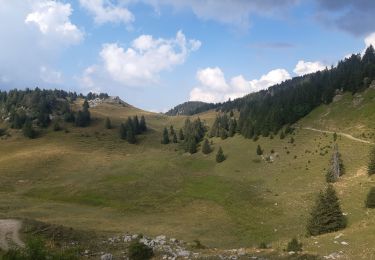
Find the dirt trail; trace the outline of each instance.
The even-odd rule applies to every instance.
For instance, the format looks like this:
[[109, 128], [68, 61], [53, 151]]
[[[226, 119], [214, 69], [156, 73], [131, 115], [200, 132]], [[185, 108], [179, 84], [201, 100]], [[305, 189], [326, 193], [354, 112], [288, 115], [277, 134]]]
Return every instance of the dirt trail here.
[[[338, 135], [340, 135], [355, 141], [373, 145], [375, 144], [371, 142], [366, 140], [361, 139], [354, 137], [351, 135], [345, 133], [337, 132], [335, 133]], [[305, 127], [301, 129], [304, 129], [319, 132], [324, 133], [328, 133], [332, 134], [336, 132], [330, 131], [322, 130], [309, 127]]]
[[20, 247], [24, 247], [24, 243], [21, 240], [19, 236], [19, 232], [21, 228], [22, 224], [21, 221], [12, 219], [0, 219], [0, 248], [4, 250], [8, 250], [11, 245], [15, 245]]

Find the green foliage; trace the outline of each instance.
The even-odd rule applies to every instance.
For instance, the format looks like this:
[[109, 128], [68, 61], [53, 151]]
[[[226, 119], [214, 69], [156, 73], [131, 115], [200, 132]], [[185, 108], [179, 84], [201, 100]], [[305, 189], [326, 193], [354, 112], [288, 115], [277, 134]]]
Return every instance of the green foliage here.
[[369, 208], [375, 208], [375, 187], [372, 187], [369, 192], [366, 199], [365, 204], [366, 207]]
[[262, 155], [263, 153], [263, 151], [260, 145], [257, 145], [256, 154], [258, 155]]
[[289, 251], [297, 252], [301, 252], [302, 250], [302, 243], [299, 243], [297, 239], [295, 238], [293, 238], [288, 244], [286, 250], [286, 251], [291, 252]]
[[147, 127], [145, 118], [142, 114], [140, 121], [139, 126], [142, 133], [146, 131], [147, 131]]
[[265, 242], [261, 242], [258, 247], [260, 249], [267, 249], [268, 248], [266, 243]]
[[111, 121], [109, 117], [106, 117], [105, 122], [105, 128], [107, 129], [111, 129], [112, 127]]
[[224, 140], [225, 139], [229, 136], [229, 137], [233, 137], [235, 134], [237, 130], [237, 122], [235, 118], [230, 118], [233, 116], [228, 117], [226, 113], [222, 115], [218, 115], [215, 120], [211, 128], [209, 135], [211, 137], [220, 137]]
[[207, 247], [203, 245], [200, 240], [196, 239], [194, 240], [193, 241], [194, 244], [192, 246], [193, 248], [198, 249], [204, 249]]
[[167, 128], [164, 128], [163, 132], [162, 137], [161, 143], [164, 144], [169, 144], [170, 140], [169, 141], [169, 136]]
[[313, 208], [308, 222], [307, 227], [308, 234], [313, 236], [318, 235], [325, 233], [334, 232], [339, 230], [345, 228], [347, 223], [346, 219], [341, 210], [340, 204], [335, 191], [332, 185], [328, 185], [325, 191], [320, 193]]
[[180, 129], [179, 132], [179, 140], [183, 141], [185, 139], [184, 134], [182, 129]]
[[336, 142], [337, 138], [337, 134], [338, 133], [334, 132], [333, 137], [334, 142]]
[[30, 118], [28, 118], [25, 123], [22, 129], [22, 131], [25, 137], [27, 137], [31, 139], [33, 139], [37, 137], [37, 133], [32, 124], [32, 122]]
[[[142, 125], [139, 121], [137, 116], [132, 117], [134, 118], [128, 117], [128, 118], [126, 122], [120, 125], [120, 137], [123, 139], [128, 141], [128, 143], [133, 144], [137, 143], [137, 140], [136, 135], [141, 134], [143, 131], [144, 127], [140, 126]], [[145, 125], [145, 122], [143, 118], [143, 120]]]
[[182, 145], [183, 149], [184, 148], [185, 152], [194, 153], [197, 151], [197, 145], [203, 138], [205, 134], [206, 130], [203, 124], [200, 119], [201, 118], [198, 118], [192, 122], [191, 123], [190, 119], [186, 119], [184, 125], [183, 129], [184, 137], [184, 141]]
[[370, 152], [369, 159], [369, 161], [367, 171], [368, 169], [368, 175], [372, 175], [375, 174], [375, 147], [373, 147]]
[[152, 248], [151, 248], [137, 240], [135, 241], [133, 241], [129, 246], [128, 251], [128, 255], [130, 260], [147, 260], [152, 258], [154, 254]]
[[83, 109], [79, 111], [78, 112], [75, 118], [75, 122], [76, 126], [81, 127], [86, 127], [90, 125], [91, 121], [91, 116], [89, 110], [89, 105], [87, 101], [88, 100], [85, 100], [82, 107]]
[[173, 136], [172, 141], [174, 143], [178, 143], [178, 141], [177, 136], [175, 132], [173, 132]]
[[170, 127], [170, 134], [172, 137], [175, 133], [173, 126], [172, 124]]
[[216, 155], [216, 161], [217, 163], [221, 163], [222, 162], [226, 159], [222, 149], [220, 146], [219, 149]]
[[62, 129], [62, 128], [59, 123], [58, 121], [55, 121], [53, 125], [53, 130], [56, 131], [61, 131]]
[[202, 153], [205, 154], [209, 154], [211, 152], [211, 148], [209, 142], [207, 138], [205, 138], [202, 146]]

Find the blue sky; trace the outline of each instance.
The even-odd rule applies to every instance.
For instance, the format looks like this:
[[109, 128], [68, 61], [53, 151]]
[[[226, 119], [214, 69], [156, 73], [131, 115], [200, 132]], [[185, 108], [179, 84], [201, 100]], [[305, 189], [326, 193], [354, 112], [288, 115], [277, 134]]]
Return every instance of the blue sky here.
[[164, 111], [180, 103], [190, 100], [198, 100], [210, 102], [220, 102], [260, 90], [295, 76], [313, 72], [335, 64], [349, 54], [362, 52], [367, 45], [375, 43], [375, 24], [371, 22], [375, 4], [369, 0], [354, 1], [322, 0], [175, 0], [0, 0], [0, 89], [33, 87], [58, 88], [86, 93], [90, 91], [103, 92], [119, 96], [124, 100], [140, 108], [155, 111]]

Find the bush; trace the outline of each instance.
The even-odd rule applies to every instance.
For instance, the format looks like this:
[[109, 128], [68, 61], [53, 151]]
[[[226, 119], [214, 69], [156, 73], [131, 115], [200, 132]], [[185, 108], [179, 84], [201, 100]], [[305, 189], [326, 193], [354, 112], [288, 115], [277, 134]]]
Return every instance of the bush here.
[[302, 251], [302, 243], [299, 243], [297, 239], [295, 238], [293, 238], [288, 244], [286, 249], [289, 253], [290, 251], [297, 252], [298, 252]]
[[62, 129], [59, 123], [59, 122], [56, 121], [53, 126], [53, 130], [56, 131], [61, 131]]
[[217, 163], [221, 163], [222, 162], [226, 159], [222, 149], [220, 146], [219, 149], [216, 155], [216, 161]]
[[130, 260], [147, 260], [152, 258], [154, 254], [152, 248], [151, 248], [137, 240], [131, 243], [128, 249], [128, 253], [129, 257]]
[[367, 196], [366, 203], [365, 201], [365, 206], [368, 208], [375, 208], [375, 187], [372, 187], [369, 192]]

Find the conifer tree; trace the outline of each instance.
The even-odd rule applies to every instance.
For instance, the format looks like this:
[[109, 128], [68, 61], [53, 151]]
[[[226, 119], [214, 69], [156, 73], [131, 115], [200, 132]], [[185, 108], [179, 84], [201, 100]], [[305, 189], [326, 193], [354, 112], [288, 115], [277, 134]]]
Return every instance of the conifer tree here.
[[32, 139], [36, 138], [36, 136], [37, 134], [32, 125], [32, 122], [30, 118], [27, 118], [22, 129], [24, 136], [29, 138]]
[[175, 135], [175, 132], [172, 124], [170, 127], [170, 135], [173, 136]]
[[146, 121], [144, 116], [142, 114], [139, 125], [141, 132], [143, 132], [147, 131]]
[[178, 143], [178, 141], [176, 133], [174, 131], [173, 136], [173, 140], [172, 138], [173, 143]]
[[106, 117], [105, 124], [105, 128], [107, 129], [111, 129], [112, 127], [111, 122], [109, 118], [110, 117]]
[[332, 185], [328, 185], [325, 191], [320, 193], [317, 200], [315, 205], [312, 210], [310, 214], [310, 218], [307, 225], [307, 230], [309, 234], [314, 236], [319, 235], [325, 233], [333, 232], [337, 231], [346, 227], [347, 222], [345, 216], [343, 216], [337, 195]]
[[131, 144], [135, 144], [137, 140], [136, 141], [136, 137], [134, 129], [132, 126], [133, 125], [128, 124], [126, 130], [126, 140]]
[[237, 128], [237, 124], [236, 119], [232, 119], [234, 120], [230, 120], [228, 134], [231, 138], [232, 137], [235, 135]]
[[262, 155], [263, 153], [263, 151], [260, 145], [258, 144], [256, 152], [257, 155]]
[[228, 138], [228, 134], [226, 130], [222, 128], [220, 131], [220, 136], [222, 140], [224, 140]]
[[226, 159], [222, 149], [220, 146], [219, 149], [216, 155], [216, 161], [217, 163], [221, 163], [222, 162]]
[[169, 144], [170, 140], [169, 141], [169, 136], [167, 128], [164, 128], [161, 142], [163, 144]]
[[127, 138], [126, 139], [127, 134], [126, 136], [127, 132], [127, 129], [125, 125], [125, 124], [122, 123], [120, 126], [120, 135], [121, 139], [126, 140]]
[[187, 141], [187, 151], [191, 154], [193, 154], [197, 152], [197, 144], [195, 138], [189, 138]]
[[132, 121], [133, 125], [133, 130], [136, 135], [140, 134], [142, 132], [140, 128], [140, 125], [139, 120], [137, 115], [135, 116], [134, 116]]
[[179, 140], [181, 140], [181, 141], [185, 139], [184, 134], [182, 129], [180, 129], [179, 132]]
[[211, 151], [211, 149], [208, 139], [206, 138], [203, 143], [202, 148], [202, 153], [207, 154], [209, 154]]
[[375, 174], [375, 147], [373, 148], [372, 148], [370, 152], [369, 159], [370, 160], [368, 166], [368, 175], [372, 175]]
[[365, 206], [368, 208], [375, 208], [375, 187], [372, 187], [369, 192], [367, 196], [366, 203], [365, 201]]

